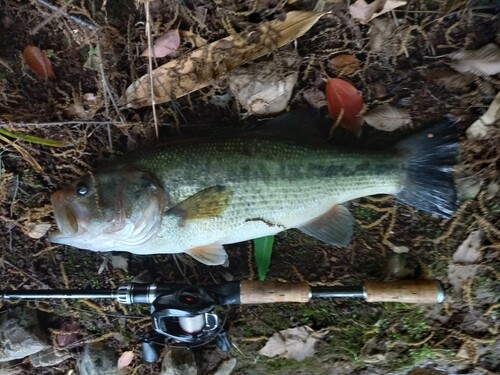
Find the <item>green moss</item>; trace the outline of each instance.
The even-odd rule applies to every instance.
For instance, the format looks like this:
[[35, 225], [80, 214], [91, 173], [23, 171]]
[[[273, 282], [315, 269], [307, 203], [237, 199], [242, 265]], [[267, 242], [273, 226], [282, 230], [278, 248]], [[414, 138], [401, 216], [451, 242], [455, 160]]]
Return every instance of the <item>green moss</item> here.
[[373, 209], [365, 207], [359, 206], [358, 206], [354, 209], [353, 214], [353, 216], [358, 220], [362, 221], [363, 222], [370, 222], [375, 220], [379, 218], [381, 214]]

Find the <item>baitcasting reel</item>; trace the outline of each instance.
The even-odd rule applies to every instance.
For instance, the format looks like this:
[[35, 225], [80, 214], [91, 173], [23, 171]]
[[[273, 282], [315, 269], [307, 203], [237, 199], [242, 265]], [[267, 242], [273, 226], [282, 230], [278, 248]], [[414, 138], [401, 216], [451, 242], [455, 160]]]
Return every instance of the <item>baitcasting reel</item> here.
[[228, 351], [231, 347], [231, 343], [220, 319], [214, 311], [216, 306], [288, 302], [296, 302], [305, 303], [314, 298], [363, 298], [368, 302], [441, 303], [445, 298], [444, 289], [438, 280], [406, 280], [388, 283], [368, 281], [361, 286], [346, 287], [334, 286], [310, 286], [307, 282], [293, 283], [262, 282], [254, 281], [231, 282], [213, 286], [203, 286], [168, 284], [163, 285], [134, 283], [122, 285], [117, 290], [49, 290], [27, 291], [0, 291], [0, 298], [12, 300], [23, 299], [94, 299], [113, 298], [122, 304], [151, 304], [152, 330], [143, 338], [143, 359], [148, 362], [155, 362], [158, 358], [157, 345], [163, 344], [166, 340], [189, 348], [205, 344], [213, 340], [221, 351]]

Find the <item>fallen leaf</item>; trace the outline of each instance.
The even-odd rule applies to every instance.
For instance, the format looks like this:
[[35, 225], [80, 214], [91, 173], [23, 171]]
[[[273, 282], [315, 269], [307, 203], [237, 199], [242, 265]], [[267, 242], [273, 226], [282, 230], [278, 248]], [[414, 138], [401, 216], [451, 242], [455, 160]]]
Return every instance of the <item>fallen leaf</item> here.
[[361, 127], [363, 120], [359, 114], [363, 107], [363, 99], [356, 88], [347, 81], [337, 78], [332, 78], [327, 81], [325, 91], [329, 114], [334, 119], [339, 119], [341, 125], [356, 135], [359, 136], [361, 132]]
[[[383, 281], [388, 282], [396, 280], [408, 279], [415, 278], [417, 266], [415, 262], [411, 260], [409, 256], [405, 255], [401, 255], [404, 253], [408, 254], [410, 250], [406, 251], [401, 252], [403, 253], [397, 253], [390, 255], [388, 260], [385, 265], [381, 276]], [[389, 245], [388, 240], [385, 244]]]
[[455, 92], [460, 90], [474, 82], [475, 76], [471, 74], [462, 74], [455, 71], [449, 67], [438, 67], [436, 68], [427, 68], [420, 71], [421, 75], [428, 79], [433, 81], [440, 85], [445, 87], [448, 91]]
[[[129, 86], [120, 102], [130, 108], [138, 108], [151, 105], [153, 99], [156, 104], [168, 102], [173, 99], [178, 98], [205, 87], [215, 82], [236, 68], [271, 52], [287, 44], [301, 36], [309, 30], [324, 13], [301, 11], [292, 11], [287, 14], [284, 21], [278, 19], [259, 25], [256, 30], [233, 35], [204, 46], [180, 58], [172, 60], [140, 78]], [[151, 79], [154, 87], [154, 98], [152, 98], [150, 84]]]
[[189, 42], [191, 42], [194, 47], [199, 48], [206, 45], [208, 41], [197, 34], [187, 30], [179, 30], [179, 33], [181, 37]]
[[370, 24], [370, 38], [368, 43], [372, 52], [382, 52], [388, 55], [396, 54], [397, 49], [396, 46], [399, 42], [400, 36], [399, 34], [394, 32], [396, 27], [394, 23], [389, 19], [386, 18], [382, 19], [374, 19]]
[[34, 239], [38, 239], [42, 237], [47, 233], [51, 226], [51, 224], [45, 223], [41, 223], [37, 224], [33, 223], [28, 223], [26, 226], [27, 230], [26, 234], [30, 237]]
[[124, 351], [120, 356], [117, 363], [117, 368], [120, 369], [121, 369], [131, 364], [132, 361], [134, 357], [134, 355], [133, 351]]
[[327, 105], [325, 93], [321, 91], [315, 87], [311, 87], [307, 89], [305, 89], [302, 93], [302, 94], [304, 98], [311, 106], [317, 109], [325, 107]]
[[473, 199], [478, 195], [484, 182], [484, 179], [464, 173], [455, 173], [455, 182], [457, 190], [458, 196], [460, 200]]
[[358, 70], [359, 66], [359, 61], [354, 55], [346, 54], [341, 54], [334, 57], [330, 60], [331, 65], [336, 68], [339, 72], [341, 74], [349, 75], [353, 73]]
[[496, 96], [491, 103], [487, 111], [466, 130], [466, 134], [468, 139], [484, 139], [490, 136], [494, 132], [498, 131], [498, 128], [494, 126], [496, 122], [500, 119], [500, 92], [498, 92]]
[[402, 246], [395, 245], [389, 241], [385, 241], [384, 244], [386, 244], [394, 253], [398, 254], [409, 253], [410, 249], [406, 246], [400, 245]]
[[479, 265], [465, 265], [453, 264], [448, 266], [448, 280], [450, 284], [453, 288], [454, 292], [457, 296], [462, 296], [463, 285], [467, 283], [469, 279], [473, 278], [476, 274], [479, 267]]
[[384, 354], [380, 354], [381, 353], [372, 355], [364, 357], [363, 358], [363, 362], [366, 363], [370, 364], [374, 364], [387, 361], [386, 355]]
[[312, 357], [316, 352], [315, 347], [319, 340], [311, 334], [315, 333], [309, 326], [301, 326], [280, 331], [272, 336], [265, 345], [259, 352], [259, 354], [269, 357], [281, 356], [287, 359], [292, 359], [297, 361], [301, 361], [308, 357]]
[[152, 53], [149, 48], [145, 49], [140, 56], [143, 57], [152, 57], [161, 58], [170, 55], [177, 50], [180, 44], [180, 35], [178, 29], [174, 30], [170, 30], [156, 39], [153, 44]]
[[406, 125], [412, 124], [411, 118], [409, 113], [404, 110], [387, 104], [383, 104], [376, 107], [368, 111], [363, 115], [363, 119], [371, 126], [379, 130], [386, 131], [393, 131], [398, 129]]
[[371, 20], [383, 14], [393, 10], [401, 6], [406, 5], [407, 1], [393, 0], [375, 0], [369, 4], [364, 0], [357, 0], [356, 2], [349, 6], [349, 12], [351, 16], [355, 19], [357, 19], [360, 23], [365, 24]]
[[49, 59], [41, 49], [37, 47], [28, 45], [24, 48], [23, 53], [23, 58], [26, 63], [38, 76], [44, 80], [55, 80], [56, 76], [52, 68], [52, 64]]
[[237, 362], [237, 358], [230, 358], [230, 359], [222, 361], [217, 367], [217, 369], [211, 374], [214, 375], [228, 375], [232, 374]]
[[242, 107], [249, 112], [247, 114], [266, 115], [278, 113], [285, 109], [292, 95], [293, 90], [298, 78], [297, 67], [299, 61], [298, 57], [295, 53], [285, 58], [280, 55], [280, 61], [265, 61], [238, 68], [231, 72], [229, 78], [229, 86], [233, 94]]
[[128, 263], [129, 257], [128, 253], [120, 253], [116, 255], [114, 253], [111, 257], [111, 264], [114, 270], [115, 269], [120, 269], [124, 271], [124, 272], [128, 272]]
[[461, 73], [473, 73], [479, 75], [494, 75], [500, 73], [500, 49], [495, 43], [490, 43], [477, 50], [465, 50], [452, 53], [447, 55], [447, 56], [453, 60], [450, 64], [452, 68]]
[[52, 68], [52, 63], [42, 50], [35, 46], [29, 45], [24, 49], [22, 54], [23, 58], [29, 67], [35, 72], [37, 76], [44, 80], [55, 80], [56, 78]]
[[63, 322], [58, 330], [54, 331], [55, 340], [59, 349], [70, 345], [78, 341], [78, 337], [80, 328], [80, 323], [79, 323], [71, 318], [68, 320]]
[[463, 241], [463, 242], [454, 253], [452, 258], [454, 263], [469, 264], [475, 264], [480, 260], [481, 256], [481, 251], [479, 251], [482, 243], [483, 238], [483, 234], [481, 230], [477, 230], [470, 233], [466, 240]]

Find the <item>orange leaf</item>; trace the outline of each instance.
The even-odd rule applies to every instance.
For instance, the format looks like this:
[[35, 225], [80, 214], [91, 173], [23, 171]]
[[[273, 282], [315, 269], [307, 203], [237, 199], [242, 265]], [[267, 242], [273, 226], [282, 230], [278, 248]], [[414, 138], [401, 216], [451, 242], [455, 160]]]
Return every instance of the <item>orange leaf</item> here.
[[338, 78], [330, 78], [327, 82], [325, 90], [329, 114], [333, 119], [338, 119], [341, 125], [356, 135], [359, 136], [361, 132], [361, 127], [363, 120], [359, 114], [363, 107], [363, 99], [360, 95], [355, 87], [346, 81]]
[[56, 77], [53, 71], [51, 62], [45, 54], [37, 46], [27, 45], [24, 50], [22, 54], [23, 58], [27, 64], [38, 76], [44, 80], [55, 80]]
[[359, 61], [354, 55], [346, 54], [341, 54], [331, 58], [330, 62], [336, 69], [340, 71], [340, 74], [350, 75], [356, 71], [359, 67]]

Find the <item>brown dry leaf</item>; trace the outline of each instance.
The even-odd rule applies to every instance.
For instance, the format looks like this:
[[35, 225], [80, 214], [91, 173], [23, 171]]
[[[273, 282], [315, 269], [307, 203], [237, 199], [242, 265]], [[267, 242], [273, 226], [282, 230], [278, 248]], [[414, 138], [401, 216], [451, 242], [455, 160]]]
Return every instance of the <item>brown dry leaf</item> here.
[[386, 104], [380, 105], [366, 112], [363, 116], [364, 120], [371, 126], [379, 130], [386, 131], [393, 131], [398, 129], [403, 126], [411, 124], [411, 119], [410, 114], [406, 111], [402, 109]]
[[500, 73], [500, 49], [495, 43], [490, 43], [477, 50], [466, 50], [453, 53], [446, 55], [453, 60], [450, 64], [452, 68], [461, 73], [473, 73], [479, 75], [486, 75], [491, 76]]
[[[156, 104], [168, 102], [174, 98], [178, 98], [205, 87], [216, 81], [226, 74], [238, 67], [283, 46], [301, 36], [311, 28], [324, 13], [301, 11], [294, 11], [287, 13], [285, 21], [275, 20], [261, 24], [256, 30], [227, 37], [197, 49], [185, 56], [171, 61], [159, 67], [151, 72], [154, 89], [154, 100]], [[130, 85], [121, 99], [121, 103], [129, 108], [138, 108], [151, 105], [152, 101], [150, 83], [150, 75], [146, 74]]]
[[183, 39], [191, 42], [194, 47], [199, 48], [206, 45], [208, 41], [197, 34], [187, 30], [179, 30], [180, 35]]
[[393, 21], [387, 18], [380, 19], [374, 19], [370, 24], [370, 38], [368, 43], [370, 48], [373, 52], [381, 52], [388, 55], [392, 55], [397, 53], [396, 45], [399, 43], [400, 36], [395, 32], [396, 26]]
[[349, 75], [355, 72], [359, 67], [359, 61], [354, 55], [346, 54], [341, 54], [334, 57], [329, 61], [339, 72], [341, 74]]
[[355, 19], [357, 19], [360, 23], [365, 24], [377, 17], [392, 10], [401, 6], [406, 5], [407, 2], [402, 0], [376, 0], [369, 4], [364, 0], [357, 0], [355, 3], [349, 6], [349, 12], [351, 16]]
[[475, 76], [471, 74], [462, 74], [457, 72], [449, 67], [438, 67], [434, 68], [427, 68], [420, 70], [420, 74], [424, 77], [435, 82], [440, 85], [444, 86], [447, 91], [454, 92], [458, 91], [471, 84], [475, 80]]

